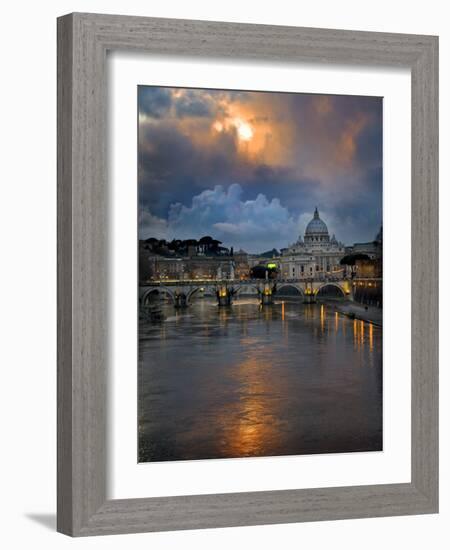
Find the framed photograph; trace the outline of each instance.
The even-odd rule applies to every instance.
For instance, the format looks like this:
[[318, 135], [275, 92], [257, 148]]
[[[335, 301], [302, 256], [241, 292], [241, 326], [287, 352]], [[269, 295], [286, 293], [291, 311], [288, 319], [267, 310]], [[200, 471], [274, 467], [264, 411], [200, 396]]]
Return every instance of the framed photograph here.
[[[140, 462], [277, 456], [382, 450], [382, 97], [369, 97], [140, 86], [138, 90], [139, 303], [138, 440]], [[329, 232], [329, 220], [346, 236]], [[326, 213], [312, 206], [320, 200]]]
[[438, 512], [438, 37], [72, 13], [58, 19], [58, 531], [76, 536], [432, 513]]

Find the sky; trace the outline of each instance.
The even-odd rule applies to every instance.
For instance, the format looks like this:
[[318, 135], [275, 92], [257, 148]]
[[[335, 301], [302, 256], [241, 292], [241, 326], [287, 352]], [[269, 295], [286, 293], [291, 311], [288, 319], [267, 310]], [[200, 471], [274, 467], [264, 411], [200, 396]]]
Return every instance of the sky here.
[[139, 238], [179, 239], [196, 238], [208, 235], [223, 242], [224, 246], [253, 253], [286, 247], [302, 236], [316, 205], [331, 234], [347, 245], [374, 240], [382, 221], [382, 98], [370, 97], [267, 92], [216, 90], [138, 86], [138, 148]]

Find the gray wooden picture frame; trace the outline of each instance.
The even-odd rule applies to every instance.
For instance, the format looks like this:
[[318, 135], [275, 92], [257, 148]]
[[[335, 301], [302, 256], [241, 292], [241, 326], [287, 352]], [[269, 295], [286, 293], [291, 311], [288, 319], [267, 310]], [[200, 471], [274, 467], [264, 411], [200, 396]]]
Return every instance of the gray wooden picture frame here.
[[[74, 13], [58, 18], [58, 480], [57, 531], [74, 536], [267, 524], [430, 513], [438, 512], [438, 37], [380, 33]], [[409, 483], [117, 500], [107, 500], [106, 416], [108, 349], [108, 189], [106, 147], [106, 108], [107, 102], [106, 53], [110, 50], [131, 50], [159, 54], [224, 57], [282, 61], [410, 67], [412, 78], [412, 188], [412, 427], [412, 479]]]

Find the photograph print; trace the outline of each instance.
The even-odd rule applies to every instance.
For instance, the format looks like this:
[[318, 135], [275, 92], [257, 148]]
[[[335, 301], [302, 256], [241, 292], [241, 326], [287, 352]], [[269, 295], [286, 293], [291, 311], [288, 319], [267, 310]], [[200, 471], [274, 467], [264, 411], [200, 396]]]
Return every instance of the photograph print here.
[[382, 315], [383, 302], [382, 275], [383, 102], [382, 97], [166, 87], [138, 85], [138, 257], [139, 264], [138, 411], [138, 462], [151, 462], [379, 451], [383, 450]]

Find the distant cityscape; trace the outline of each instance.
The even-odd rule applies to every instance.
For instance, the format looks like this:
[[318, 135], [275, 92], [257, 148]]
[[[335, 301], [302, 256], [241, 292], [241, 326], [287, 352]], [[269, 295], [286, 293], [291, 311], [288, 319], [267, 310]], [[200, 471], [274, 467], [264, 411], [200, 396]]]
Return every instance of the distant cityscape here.
[[271, 278], [284, 281], [295, 280], [313, 280], [336, 281], [344, 279], [352, 279], [354, 288], [354, 299], [368, 304], [381, 306], [382, 300], [382, 227], [372, 241], [358, 243], [348, 246], [337, 240], [334, 234], [330, 237], [326, 223], [320, 217], [317, 207], [312, 218], [306, 227], [303, 237], [299, 236], [297, 241], [280, 250], [274, 249], [251, 255], [242, 249], [236, 250], [222, 246], [222, 242], [210, 236], [204, 236], [198, 239], [174, 239], [170, 241], [162, 239], [150, 238], [139, 241], [139, 274], [141, 283], [156, 281], [228, 281]]

